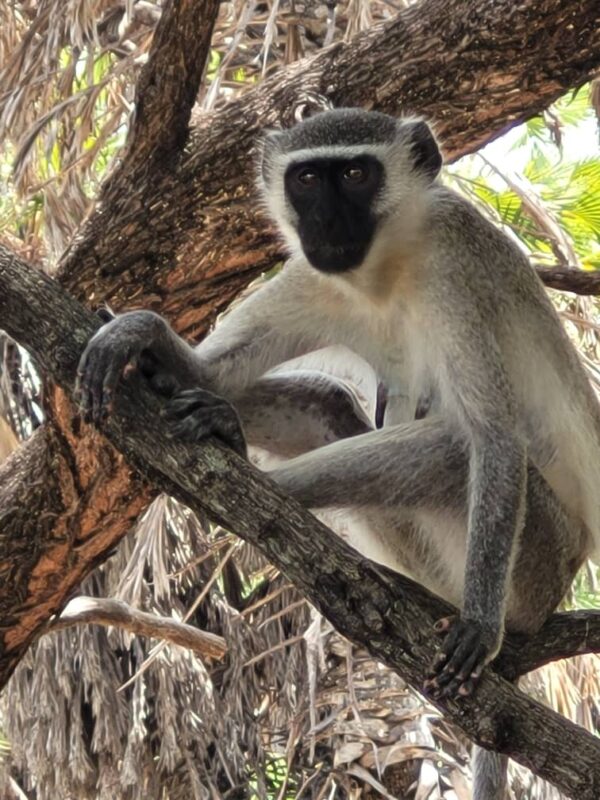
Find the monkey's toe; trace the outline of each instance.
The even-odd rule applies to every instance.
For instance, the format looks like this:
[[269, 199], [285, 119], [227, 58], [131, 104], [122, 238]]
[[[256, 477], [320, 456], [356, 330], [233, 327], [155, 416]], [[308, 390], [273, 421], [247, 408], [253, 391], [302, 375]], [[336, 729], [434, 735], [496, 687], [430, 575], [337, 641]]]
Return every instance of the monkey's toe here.
[[236, 410], [227, 400], [204, 389], [185, 390], [174, 396], [167, 406], [166, 416], [171, 426], [172, 433], [178, 438], [191, 442], [198, 443], [214, 435], [242, 457], [246, 459], [247, 453], [246, 443], [240, 420]]

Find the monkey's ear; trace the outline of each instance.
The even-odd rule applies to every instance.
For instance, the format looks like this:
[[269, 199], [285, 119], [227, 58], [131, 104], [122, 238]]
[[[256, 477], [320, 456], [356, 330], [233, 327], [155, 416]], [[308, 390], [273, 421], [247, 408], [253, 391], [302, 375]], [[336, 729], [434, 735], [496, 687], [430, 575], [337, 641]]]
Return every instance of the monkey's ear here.
[[428, 124], [422, 120], [406, 122], [402, 127], [410, 141], [412, 152], [414, 159], [414, 166], [416, 170], [425, 174], [432, 180], [436, 178], [441, 169], [443, 161], [440, 151], [434, 136]]
[[261, 159], [260, 160], [260, 171], [263, 181], [267, 182], [274, 156], [281, 150], [283, 131], [270, 129], [264, 132], [260, 146]]

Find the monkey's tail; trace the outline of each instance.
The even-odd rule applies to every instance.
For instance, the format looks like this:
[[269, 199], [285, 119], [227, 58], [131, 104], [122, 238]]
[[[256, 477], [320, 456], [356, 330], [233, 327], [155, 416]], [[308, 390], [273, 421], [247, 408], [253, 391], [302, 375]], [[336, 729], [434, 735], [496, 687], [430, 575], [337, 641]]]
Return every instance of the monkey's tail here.
[[507, 800], [507, 776], [508, 758], [498, 753], [486, 750], [474, 745], [472, 756], [473, 788], [473, 800]]

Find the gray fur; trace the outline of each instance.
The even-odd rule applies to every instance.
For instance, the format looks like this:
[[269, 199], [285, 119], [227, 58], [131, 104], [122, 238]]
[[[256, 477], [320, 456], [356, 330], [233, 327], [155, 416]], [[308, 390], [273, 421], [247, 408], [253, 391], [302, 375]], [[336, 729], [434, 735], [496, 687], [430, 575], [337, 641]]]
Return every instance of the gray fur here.
[[[461, 622], [477, 632], [476, 648], [458, 663], [459, 678], [467, 684], [499, 650], [505, 628], [529, 632], [538, 628], [564, 595], [580, 565], [600, 544], [600, 419], [597, 403], [577, 356], [539, 280], [519, 248], [463, 198], [436, 182], [439, 155], [425, 123], [355, 110], [323, 113], [291, 130], [267, 136], [261, 173], [263, 196], [293, 255], [285, 270], [233, 310], [195, 350], [182, 343], [166, 325], [148, 325], [148, 338], [139, 337], [139, 316], [125, 315], [110, 323], [92, 340], [82, 371], [84, 388], [94, 361], [113, 375], [123, 356], [101, 360], [103, 341], [110, 355], [134, 330], [137, 349], [141, 342], [186, 386], [199, 384], [237, 404], [249, 439], [290, 459], [270, 470], [273, 478], [311, 508], [353, 506], [369, 534], [353, 544], [392, 567], [408, 573], [462, 608]], [[383, 188], [375, 200], [378, 231], [361, 266], [345, 274], [321, 274], [307, 263], [297, 231], [297, 219], [285, 193], [283, 175], [289, 162], [317, 157], [351, 158], [365, 153], [380, 160], [386, 172]], [[349, 393], [312, 377], [300, 388], [297, 380], [269, 375], [269, 370], [291, 358], [331, 345], [344, 345], [367, 361], [389, 392], [383, 430], [364, 432], [369, 426]], [[480, 753], [475, 766], [475, 800], [499, 800], [504, 794], [505, 759]], [[304, 443], [297, 435], [297, 419], [316, 419]], [[459, 627], [446, 659], [455, 658], [466, 633]], [[97, 388], [85, 407], [98, 405]], [[333, 410], [337, 404], [344, 411], [336, 424]]]
[[508, 759], [503, 755], [474, 746], [472, 757], [472, 766], [474, 790], [473, 795], [473, 800], [507, 800], [507, 773]]

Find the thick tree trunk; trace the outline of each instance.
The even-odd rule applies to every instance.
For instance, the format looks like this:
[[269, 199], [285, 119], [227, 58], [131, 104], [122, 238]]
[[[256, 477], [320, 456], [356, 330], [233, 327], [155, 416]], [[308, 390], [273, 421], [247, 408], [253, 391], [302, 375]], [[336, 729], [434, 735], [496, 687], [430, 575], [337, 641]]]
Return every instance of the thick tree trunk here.
[[[433, 620], [456, 611], [415, 583], [364, 559], [263, 475], [228, 450], [209, 443], [191, 448], [167, 435], [159, 415], [160, 401], [140, 384], [130, 382], [115, 399], [115, 413], [106, 424], [106, 433], [128, 459], [161, 489], [181, 499], [194, 510], [206, 513], [253, 544], [309, 598], [341, 633], [367, 649], [371, 655], [391, 667], [416, 688], [422, 687], [439, 640], [433, 631]], [[600, 740], [521, 693], [491, 670], [485, 671], [475, 697], [435, 702], [465, 733], [479, 743], [509, 755], [578, 800], [596, 800], [600, 793]], [[61, 291], [60, 287], [0, 248], [0, 314], [11, 313], [9, 333], [35, 353], [44, 369], [70, 393], [73, 388], [75, 369], [84, 342], [97, 325], [94, 317]], [[72, 531], [66, 531], [61, 545], [76, 563], [84, 564], [96, 554], [83, 552], [97, 540], [78, 541], [76, 548], [70, 546]], [[23, 645], [13, 644], [8, 653], [0, 654], [0, 680], [5, 677]], [[50, 556], [57, 550], [47, 541], [33, 540], [40, 551], [36, 562], [52, 567]], [[22, 619], [20, 598], [13, 598], [13, 619]], [[513, 644], [511, 659], [518, 658]]]
[[[452, 158], [477, 148], [515, 122], [539, 111], [569, 87], [582, 84], [600, 64], [600, 8], [595, 0], [552, 0], [515, 4], [511, 2], [425, 0], [399, 14], [395, 20], [364, 33], [347, 45], [336, 45], [305, 64], [294, 65], [216, 113], [198, 118], [185, 151], [178, 153], [179, 135], [171, 142], [173, 158], [151, 158], [155, 146], [165, 155], [165, 129], [146, 120], [136, 129], [125, 158], [106, 185], [99, 204], [64, 257], [57, 277], [64, 287], [91, 306], [107, 301], [116, 309], [138, 306], [151, 307], [167, 314], [179, 331], [195, 336], [204, 332], [214, 317], [251, 278], [282, 256], [251, 195], [257, 137], [264, 127], [290, 122], [303, 105], [362, 105], [396, 113], [406, 110], [425, 113], [435, 120], [447, 154]], [[113, 548], [153, 494], [100, 436], [80, 427], [64, 394], [57, 389], [50, 397], [51, 419], [45, 429], [15, 455], [1, 472], [2, 554], [0, 568], [6, 581], [0, 588], [0, 650], [8, 658], [9, 671], [47, 616], [61, 607], [82, 577]], [[11, 310], [3, 304], [0, 327]], [[196, 70], [190, 69], [190, 85], [199, 78]], [[52, 344], [52, 325], [44, 331]], [[148, 155], [140, 161], [137, 146]], [[186, 29], [173, 26], [174, 35]], [[162, 113], [159, 102], [152, 113]]]

